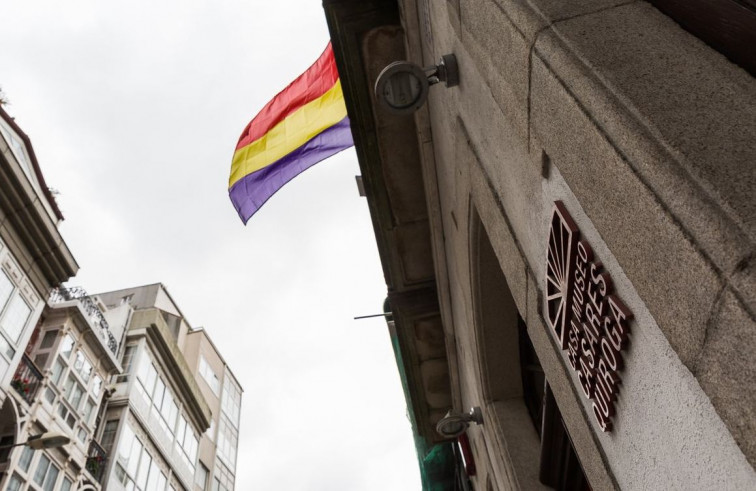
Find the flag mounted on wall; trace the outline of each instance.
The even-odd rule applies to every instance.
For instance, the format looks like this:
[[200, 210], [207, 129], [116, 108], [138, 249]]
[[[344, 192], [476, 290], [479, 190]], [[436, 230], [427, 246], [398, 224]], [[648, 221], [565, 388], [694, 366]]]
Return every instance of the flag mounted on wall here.
[[245, 225], [249, 219], [270, 197], [289, 181], [311, 166], [353, 145], [351, 130], [331, 43], [312, 66], [266, 104], [247, 126], [240, 137], [233, 157], [229, 182], [229, 197]]

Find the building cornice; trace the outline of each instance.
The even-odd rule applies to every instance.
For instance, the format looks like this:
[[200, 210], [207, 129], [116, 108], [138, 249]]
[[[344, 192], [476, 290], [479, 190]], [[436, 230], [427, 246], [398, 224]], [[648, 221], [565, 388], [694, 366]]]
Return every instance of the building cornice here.
[[54, 304], [48, 304], [47, 307], [51, 313], [57, 315], [70, 316], [83, 338], [87, 340], [88, 344], [98, 356], [98, 360], [105, 365], [108, 374], [118, 373], [122, 373], [122, 368], [115, 354], [111, 352], [107, 345], [102, 340], [86, 314], [79, 300], [73, 300]]
[[0, 117], [8, 123], [24, 141], [36, 176], [44, 197], [40, 198], [4, 140], [0, 138], [0, 235], [37, 289], [44, 294], [54, 287], [74, 276], [78, 270], [78, 265], [57, 228], [57, 223], [49, 214], [42, 200], [44, 198], [53, 210], [58, 220], [62, 220], [62, 216], [44, 181], [29, 140], [8, 115], [0, 107]]
[[422, 166], [421, 149], [424, 143], [414, 117], [393, 115], [376, 107], [372, 88], [379, 72], [391, 62], [407, 59], [406, 42], [399, 9], [396, 0], [350, 1], [346, 0], [324, 0], [324, 6], [348, 112], [366, 195], [388, 291], [400, 355], [396, 359], [406, 377], [407, 404], [418, 433], [430, 444], [444, 440], [435, 430], [435, 425], [452, 406], [450, 373], [439, 303], [428, 205], [426, 199], [427, 187]]
[[163, 366], [179, 389], [181, 397], [185, 403], [185, 408], [187, 412], [194, 420], [196, 427], [203, 433], [209, 426], [212, 415], [209, 406], [202, 395], [193, 375], [177, 344], [173, 340], [166, 324], [157, 308], [134, 311], [130, 326], [130, 330], [141, 328], [145, 329], [147, 338], [158, 356], [164, 361]]
[[62, 221], [64, 218], [49, 187], [47, 186], [30, 140], [23, 130], [15, 123], [15, 119], [8, 114], [0, 104], [0, 116], [18, 135], [23, 141], [30, 158], [33, 169], [36, 177], [42, 190], [43, 194], [59, 221]]
[[220, 361], [223, 363], [224, 367], [225, 374], [230, 375], [236, 385], [243, 394], [244, 390], [239, 381], [220, 352], [210, 336], [206, 330], [202, 327], [197, 328], [193, 328], [187, 332], [187, 337], [194, 335], [202, 335], [212, 348]]

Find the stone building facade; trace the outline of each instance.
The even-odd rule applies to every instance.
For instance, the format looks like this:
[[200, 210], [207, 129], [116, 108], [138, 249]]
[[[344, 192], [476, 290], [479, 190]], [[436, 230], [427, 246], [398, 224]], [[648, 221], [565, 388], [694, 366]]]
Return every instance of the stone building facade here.
[[[455, 457], [476, 467], [450, 489], [743, 489], [756, 487], [756, 361], [756, 275], [753, 264], [756, 240], [756, 82], [752, 76], [645, 1], [600, 0], [571, 2], [490, 0], [326, 0], [324, 4], [387, 284], [390, 308], [406, 379], [411, 416], [425, 448], [446, 444], [434, 427], [446, 414], [480, 406], [484, 423], [468, 426]], [[426, 103], [412, 115], [391, 113], [374, 94], [375, 81], [386, 66], [401, 59], [429, 68], [454, 53], [460, 73], [458, 86], [432, 85]]]

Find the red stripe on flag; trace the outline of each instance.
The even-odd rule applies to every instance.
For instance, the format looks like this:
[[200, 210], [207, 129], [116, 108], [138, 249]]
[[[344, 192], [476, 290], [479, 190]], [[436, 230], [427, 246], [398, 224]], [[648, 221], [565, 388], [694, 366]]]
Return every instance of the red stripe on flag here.
[[321, 96], [335, 84], [339, 77], [330, 41], [325, 50], [314, 64], [266, 104], [247, 126], [240, 137], [236, 148], [237, 150], [259, 139], [290, 114], [315, 99]]

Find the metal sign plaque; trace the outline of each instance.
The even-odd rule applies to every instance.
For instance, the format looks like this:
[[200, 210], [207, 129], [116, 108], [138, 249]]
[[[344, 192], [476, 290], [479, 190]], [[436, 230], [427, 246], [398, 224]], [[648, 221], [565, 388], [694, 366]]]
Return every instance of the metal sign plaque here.
[[611, 431], [617, 397], [621, 380], [618, 374], [623, 367], [622, 353], [626, 346], [630, 332], [629, 323], [633, 316], [631, 312], [613, 291], [612, 279], [595, 256], [589, 242], [580, 239], [580, 231], [561, 201], [556, 201], [552, 217], [548, 242], [546, 276], [546, 316], [549, 326], [556, 338], [561, 349], [566, 351], [569, 364], [576, 371], [584, 396], [592, 401], [593, 411], [600, 428], [604, 431]]

